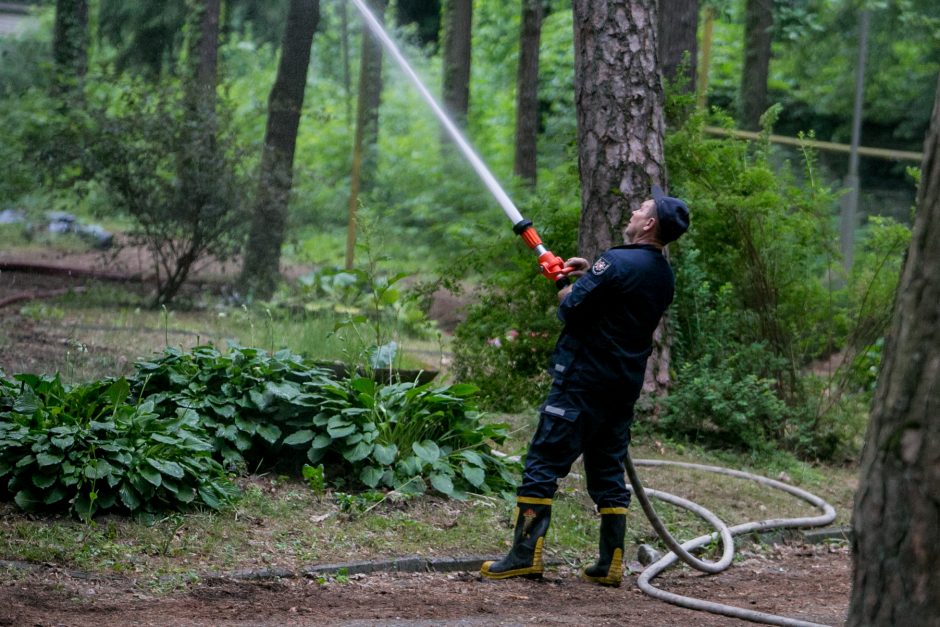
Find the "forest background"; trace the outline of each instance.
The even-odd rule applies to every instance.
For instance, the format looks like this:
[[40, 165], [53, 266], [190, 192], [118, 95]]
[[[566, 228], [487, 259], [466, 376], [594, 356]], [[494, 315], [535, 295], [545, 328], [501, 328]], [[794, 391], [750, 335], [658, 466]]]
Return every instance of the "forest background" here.
[[[647, 423], [672, 437], [757, 454], [782, 448], [807, 459], [851, 459], [857, 454], [880, 361], [880, 349], [908, 236], [917, 175], [907, 162], [861, 158], [861, 211], [853, 266], [846, 269], [839, 252], [838, 205], [847, 156], [774, 146], [766, 138], [752, 145], [706, 133], [706, 126], [737, 127], [750, 84], [742, 87], [746, 2], [716, 2], [706, 108], [698, 108], [682, 82], [668, 87], [666, 153], [671, 192], [688, 200], [695, 214], [693, 231], [672, 252], [680, 286], [670, 323], [672, 392], [660, 408], [649, 402]], [[370, 234], [357, 253], [359, 273], [344, 270], [362, 32], [361, 23], [345, 2], [321, 2], [298, 131], [283, 257], [318, 269], [298, 285], [283, 284], [266, 300], [276, 312], [318, 299], [348, 300], [346, 292], [386, 290], [405, 273], [418, 278], [417, 297], [443, 286], [473, 294], [478, 303], [456, 330], [454, 376], [482, 387], [480, 401], [487, 409], [516, 410], [536, 403], [548, 383], [542, 369], [557, 329], [551, 290], [534, 276], [532, 260], [511, 234], [492, 199], [469, 170], [441, 144], [439, 126], [397, 69], [385, 64], [375, 139], [375, 164], [357, 202]], [[183, 1], [137, 4], [100, 0], [88, 3], [87, 65], [77, 86], [63, 83], [52, 57], [54, 3], [36, 4], [39, 28], [0, 42], [1, 207], [37, 217], [51, 208], [99, 221], [110, 229], [147, 235], [147, 219], [164, 224], [186, 205], [179, 199], [181, 135], [206, 120], [187, 116], [185, 94], [194, 58], [192, 6]], [[516, 88], [521, 16], [517, 6], [492, 0], [473, 2], [469, 102], [464, 124], [471, 141], [551, 247], [564, 258], [576, 253], [579, 207], [571, 7], [561, 0], [545, 3], [539, 50], [537, 183], [513, 177]], [[288, 3], [225, 2], [218, 53], [218, 132], [208, 153], [189, 155], [206, 171], [223, 172], [224, 221], [215, 217], [220, 245], [202, 250], [224, 258], [242, 249], [257, 189], [268, 113], [267, 99], [275, 76]], [[809, 0], [775, 3], [768, 84], [769, 113], [763, 119], [764, 131], [844, 143], [850, 139], [859, 4], [847, 1]], [[940, 58], [940, 10], [931, 1], [903, 0], [866, 5], [873, 15], [867, 66], [862, 135], [864, 145], [919, 152], [927, 126]], [[427, 85], [443, 83], [441, 6], [402, 0], [388, 7], [386, 20]], [[397, 306], [394, 324], [409, 326], [416, 314]], [[154, 176], [129, 178], [127, 163]], [[373, 356], [390, 343], [377, 332]], [[240, 302], [252, 302], [252, 294], [235, 292]], [[174, 307], [199, 306], [180, 297]]]

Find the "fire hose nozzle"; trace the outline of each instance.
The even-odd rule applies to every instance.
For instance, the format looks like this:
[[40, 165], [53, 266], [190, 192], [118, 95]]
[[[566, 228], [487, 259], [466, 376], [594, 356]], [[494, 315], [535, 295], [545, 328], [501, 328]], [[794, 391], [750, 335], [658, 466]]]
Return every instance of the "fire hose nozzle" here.
[[574, 269], [565, 266], [564, 260], [557, 256], [545, 247], [541, 239], [535, 230], [530, 220], [524, 219], [513, 225], [514, 232], [522, 237], [524, 242], [539, 255], [538, 260], [540, 273], [548, 279], [555, 282], [557, 289], [561, 289], [570, 283], [566, 275]]

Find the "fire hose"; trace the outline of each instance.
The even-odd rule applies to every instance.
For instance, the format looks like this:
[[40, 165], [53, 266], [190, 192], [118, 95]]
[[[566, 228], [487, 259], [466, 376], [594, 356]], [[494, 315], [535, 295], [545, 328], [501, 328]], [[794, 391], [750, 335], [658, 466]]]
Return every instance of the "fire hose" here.
[[[730, 528], [713, 513], [701, 506], [671, 494], [643, 488], [628, 453], [624, 465], [634, 491], [653, 527], [672, 552], [648, 567], [638, 579], [638, 586], [646, 593], [656, 598], [692, 609], [707, 611], [752, 621], [791, 627], [806, 627], [816, 624], [681, 596], [657, 589], [649, 583], [654, 577], [680, 559], [695, 569], [708, 573], [717, 573], [726, 569], [733, 560], [733, 536], [770, 529], [821, 526], [834, 521], [835, 511], [828, 503], [809, 493], [784, 483], [744, 472], [717, 467], [653, 460], [637, 460], [636, 464], [645, 466], [670, 465], [708, 471], [750, 480], [785, 491], [823, 510], [822, 515], [808, 518], [776, 519], [740, 524]], [[376, 17], [370, 11], [363, 0], [350, 0], [361, 13], [365, 23], [419, 93], [513, 224], [513, 230], [537, 256], [539, 272], [560, 289], [568, 284], [568, 271], [563, 260], [545, 246], [530, 220], [524, 218], [490, 171], [427, 89]], [[694, 512], [712, 525], [716, 532], [679, 544], [666, 529], [649, 502], [649, 495]], [[691, 552], [712, 542], [717, 538], [721, 539], [724, 554], [716, 563], [697, 559]]]

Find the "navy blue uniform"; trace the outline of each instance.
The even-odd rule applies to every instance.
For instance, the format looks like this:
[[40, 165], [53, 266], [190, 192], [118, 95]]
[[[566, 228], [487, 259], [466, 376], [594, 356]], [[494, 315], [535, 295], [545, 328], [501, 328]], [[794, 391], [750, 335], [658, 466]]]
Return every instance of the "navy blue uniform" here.
[[630, 494], [624, 482], [623, 460], [629, 444], [634, 405], [642, 388], [647, 359], [651, 352], [653, 332], [674, 295], [674, 275], [662, 252], [655, 246], [640, 244], [614, 247], [599, 257], [585, 275], [578, 279], [559, 307], [558, 314], [565, 326], [555, 348], [551, 369], [553, 383], [545, 403], [541, 406], [539, 424], [528, 451], [522, 484], [517, 492], [521, 496], [551, 498], [557, 487], [557, 480], [567, 474], [578, 455], [583, 453], [588, 491], [598, 508], [629, 506]]

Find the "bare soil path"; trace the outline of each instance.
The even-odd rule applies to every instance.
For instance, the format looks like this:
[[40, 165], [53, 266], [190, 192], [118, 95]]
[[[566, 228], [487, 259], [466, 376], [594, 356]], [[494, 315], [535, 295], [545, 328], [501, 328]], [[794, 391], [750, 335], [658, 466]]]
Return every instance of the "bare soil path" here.
[[[108, 627], [122, 625], [510, 625], [564, 625], [729, 626], [749, 624], [739, 620], [683, 609], [649, 598], [637, 589], [633, 575], [619, 589], [603, 588], [580, 581], [575, 570], [561, 567], [539, 581], [484, 582], [474, 573], [379, 573], [351, 576], [348, 580], [289, 579], [253, 582], [222, 578], [194, 583], [183, 589], [161, 595], [137, 586], [131, 579], [105, 577], [74, 578], [52, 568], [25, 573], [0, 572], [0, 625], [58, 625]], [[724, 573], [709, 577], [679, 567], [663, 575], [659, 585], [669, 591], [830, 625], [842, 625], [847, 611], [851, 565], [848, 550], [820, 545], [777, 546], [766, 552], [750, 553]]]

